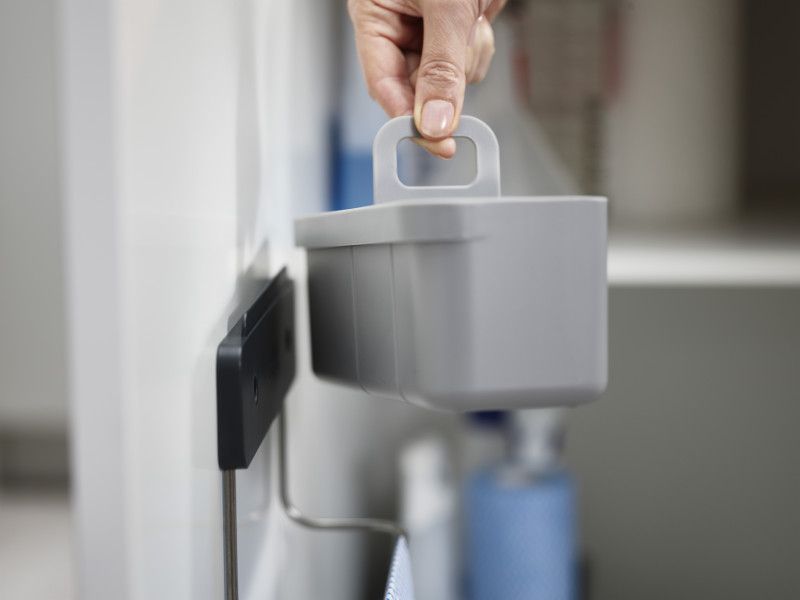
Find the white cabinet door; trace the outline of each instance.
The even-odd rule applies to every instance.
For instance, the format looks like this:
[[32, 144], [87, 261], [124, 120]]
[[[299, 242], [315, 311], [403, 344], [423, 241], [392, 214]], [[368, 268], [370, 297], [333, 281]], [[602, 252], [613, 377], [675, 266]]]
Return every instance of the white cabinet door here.
[[[217, 468], [214, 354], [240, 290], [247, 287], [254, 268], [272, 273], [289, 260], [302, 285], [302, 262], [292, 253], [291, 214], [323, 208], [327, 192], [326, 155], [334, 39], [340, 7], [310, 0], [221, 2], [214, 0], [63, 0], [59, 16], [61, 105], [63, 139], [68, 339], [79, 596], [88, 599], [219, 599], [223, 592], [221, 477]], [[240, 589], [243, 598], [303, 598], [327, 592], [326, 597], [355, 597], [358, 558], [353, 540], [309, 538], [287, 524], [273, 498], [269, 443], [264, 444], [249, 470], [239, 476]], [[302, 474], [293, 481], [297, 497], [323, 498], [331, 510], [344, 510], [354, 502], [345, 474], [313, 481], [302, 467], [311, 460], [298, 452], [293, 464]], [[329, 409], [323, 404], [296, 438], [297, 443], [328, 445]], [[321, 387], [308, 374], [307, 330], [300, 329], [300, 372], [292, 398], [319, 396]], [[309, 574], [319, 548], [335, 549], [315, 575]], [[345, 464], [360, 447], [353, 441], [336, 458]]]

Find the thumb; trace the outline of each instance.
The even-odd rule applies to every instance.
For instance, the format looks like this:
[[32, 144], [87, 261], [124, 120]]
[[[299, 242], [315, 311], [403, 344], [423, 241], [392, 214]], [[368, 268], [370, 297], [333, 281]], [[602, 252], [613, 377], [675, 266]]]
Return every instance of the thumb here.
[[416, 80], [414, 117], [417, 128], [424, 137], [430, 140], [440, 140], [449, 137], [456, 127], [462, 109], [465, 86], [465, 68], [469, 38], [479, 14], [477, 2], [470, 0], [427, 0], [423, 5], [423, 29], [424, 33], [422, 53]]

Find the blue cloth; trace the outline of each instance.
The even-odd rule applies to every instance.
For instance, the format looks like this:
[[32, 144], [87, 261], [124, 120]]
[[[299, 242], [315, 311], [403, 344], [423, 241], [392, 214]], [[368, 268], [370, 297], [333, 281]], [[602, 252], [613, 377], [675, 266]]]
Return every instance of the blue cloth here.
[[335, 210], [349, 209], [368, 205], [373, 203], [372, 158], [371, 150], [362, 151], [339, 149], [336, 155], [333, 176], [333, 200], [331, 208]]
[[577, 566], [574, 486], [569, 475], [562, 472], [536, 479], [529, 483], [508, 484], [492, 470], [476, 473], [467, 484], [466, 497], [467, 532], [467, 599], [472, 600], [575, 600], [577, 587]]
[[408, 546], [405, 537], [399, 537], [394, 550], [385, 595], [385, 600], [414, 600], [414, 594], [410, 556]]

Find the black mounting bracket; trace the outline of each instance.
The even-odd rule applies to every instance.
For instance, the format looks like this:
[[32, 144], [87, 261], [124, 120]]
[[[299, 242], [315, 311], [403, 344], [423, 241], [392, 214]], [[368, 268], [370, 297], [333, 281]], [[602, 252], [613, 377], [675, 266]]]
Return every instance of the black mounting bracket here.
[[252, 304], [246, 310], [218, 346], [216, 363], [218, 459], [220, 469], [229, 470], [247, 468], [271, 425], [283, 406], [285, 397], [295, 376], [294, 284], [283, 268], [276, 277], [269, 281]]

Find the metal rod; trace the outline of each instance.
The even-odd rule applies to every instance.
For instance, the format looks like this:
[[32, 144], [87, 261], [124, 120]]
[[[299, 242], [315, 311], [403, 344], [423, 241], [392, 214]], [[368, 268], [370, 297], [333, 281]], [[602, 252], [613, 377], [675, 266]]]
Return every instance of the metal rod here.
[[237, 546], [237, 522], [236, 499], [236, 473], [234, 469], [223, 471], [223, 522], [224, 544], [225, 592], [225, 600], [238, 600], [238, 569]]
[[[333, 530], [362, 531], [401, 536], [406, 536], [404, 529], [392, 521], [372, 518], [317, 518], [304, 515], [289, 499], [288, 484], [288, 470], [287, 449], [288, 445], [285, 406], [278, 416], [278, 430], [279, 438], [278, 451], [280, 500], [286, 514], [292, 521], [306, 528], [317, 530]], [[237, 518], [236, 501], [236, 470], [223, 470], [223, 524], [224, 546], [225, 600], [238, 600]]]
[[278, 448], [280, 500], [288, 517], [295, 522], [304, 527], [317, 530], [338, 530], [365, 531], [396, 536], [406, 536], [404, 529], [393, 521], [369, 518], [319, 518], [306, 516], [289, 500], [289, 493], [287, 449], [288, 445], [286, 419], [286, 407], [284, 406], [278, 417], [279, 441]]

